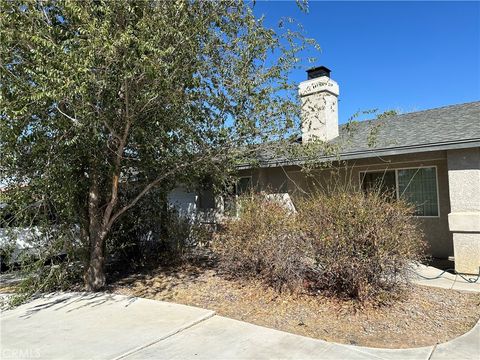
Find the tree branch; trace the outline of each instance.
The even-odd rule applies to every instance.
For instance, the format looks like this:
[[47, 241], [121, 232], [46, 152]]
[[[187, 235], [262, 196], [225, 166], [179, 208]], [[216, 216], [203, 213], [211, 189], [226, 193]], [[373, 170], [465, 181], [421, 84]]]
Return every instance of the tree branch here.
[[70, 120], [76, 125], [78, 126], [79, 124], [79, 120], [75, 118], [70, 116], [62, 111], [58, 106], [55, 106], [55, 107], [59, 112]]
[[106, 128], [110, 131], [111, 135], [119, 140], [121, 140], [121, 138], [116, 132], [108, 123], [105, 119], [104, 122], [104, 124]]
[[163, 180], [169, 176], [172, 175], [181, 169], [202, 161], [206, 158], [203, 156], [192, 162], [180, 164], [174, 168], [158, 177], [154, 180], [145, 186], [141, 192], [128, 204], [122, 208], [116, 213], [112, 216], [108, 225], [110, 227], [113, 225], [114, 221], [126, 211], [133, 207], [137, 202], [153, 188], [159, 184]]
[[124, 82], [125, 104], [125, 115], [126, 123], [123, 135], [119, 140], [119, 144], [116, 153], [114, 164], [114, 171], [112, 180], [111, 193], [111, 197], [109, 202], [105, 210], [102, 223], [106, 231], [108, 231], [113, 223], [111, 220], [111, 216], [114, 208], [118, 200], [119, 181], [121, 165], [121, 161], [123, 157], [123, 153], [126, 145], [130, 130], [132, 121], [130, 116], [129, 109], [129, 102], [128, 85], [126, 79]]

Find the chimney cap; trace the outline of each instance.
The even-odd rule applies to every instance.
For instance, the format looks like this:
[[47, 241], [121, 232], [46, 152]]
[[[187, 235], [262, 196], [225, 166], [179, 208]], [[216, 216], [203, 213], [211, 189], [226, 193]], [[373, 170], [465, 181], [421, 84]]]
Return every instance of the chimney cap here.
[[330, 76], [331, 70], [324, 66], [317, 66], [319, 67], [314, 67], [307, 70], [307, 72], [308, 80], [316, 78], [323, 76], [330, 78]]

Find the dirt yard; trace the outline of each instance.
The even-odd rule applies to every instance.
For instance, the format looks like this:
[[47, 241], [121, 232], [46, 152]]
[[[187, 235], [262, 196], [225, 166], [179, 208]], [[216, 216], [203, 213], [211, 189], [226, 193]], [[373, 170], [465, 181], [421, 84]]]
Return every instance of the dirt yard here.
[[390, 305], [379, 308], [369, 307], [360, 308], [352, 301], [342, 301], [318, 296], [279, 294], [257, 282], [249, 282], [227, 279], [212, 268], [207, 269], [190, 265], [184, 265], [172, 271], [155, 270], [149, 274], [130, 276], [117, 281], [108, 288], [111, 292], [185, 304], [214, 310], [220, 315], [305, 336], [341, 343], [373, 347], [399, 348], [418, 347], [444, 342], [463, 334], [472, 328], [480, 317], [480, 295], [455, 291], [415, 286], [410, 294]]

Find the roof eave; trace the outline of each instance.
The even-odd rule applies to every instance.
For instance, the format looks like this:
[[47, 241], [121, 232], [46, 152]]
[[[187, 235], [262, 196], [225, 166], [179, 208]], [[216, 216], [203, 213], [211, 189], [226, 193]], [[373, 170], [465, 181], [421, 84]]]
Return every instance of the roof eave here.
[[[404, 146], [385, 148], [363, 150], [352, 152], [342, 153], [338, 156], [324, 156], [319, 158], [319, 162], [349, 160], [388, 156], [402, 155], [415, 153], [437, 151], [470, 148], [480, 147], [480, 138], [476, 138], [474, 139], [470, 139], [458, 141], [437, 143], [433, 144], [424, 144]], [[236, 168], [239, 170], [243, 170], [255, 168], [267, 168], [283, 166], [300, 166], [306, 162], [303, 160], [293, 160], [291, 161], [269, 161], [263, 162], [257, 166], [249, 165], [241, 165]]]

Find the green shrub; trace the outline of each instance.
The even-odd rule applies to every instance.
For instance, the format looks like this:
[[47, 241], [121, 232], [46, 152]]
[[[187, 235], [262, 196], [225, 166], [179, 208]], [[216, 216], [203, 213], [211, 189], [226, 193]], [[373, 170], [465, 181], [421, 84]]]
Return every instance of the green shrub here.
[[278, 204], [259, 196], [250, 195], [243, 198], [241, 202], [239, 218], [232, 218], [225, 223], [223, 229], [213, 245], [213, 249], [220, 259], [219, 265], [224, 271], [236, 277], [259, 278], [279, 290], [285, 287], [292, 289], [300, 285], [304, 276], [305, 264], [305, 246], [298, 234], [297, 222], [294, 215]]
[[127, 272], [136, 270], [145, 266], [149, 267], [172, 262], [179, 260], [188, 244], [192, 225], [189, 220], [181, 216], [175, 208], [168, 205], [165, 195], [160, 189], [146, 196], [122, 218], [122, 220], [114, 225], [106, 243], [110, 266], [108, 270]]
[[400, 285], [408, 282], [408, 268], [412, 261], [421, 261], [425, 247], [420, 229], [418, 229], [412, 208], [402, 201], [393, 201], [386, 195], [376, 192], [365, 194], [361, 192], [337, 190], [329, 194], [320, 192], [298, 203], [298, 219], [301, 223], [303, 234], [311, 245], [314, 264], [309, 273], [309, 282], [311, 287], [341, 296], [346, 296], [362, 300], [379, 299], [398, 290]]

